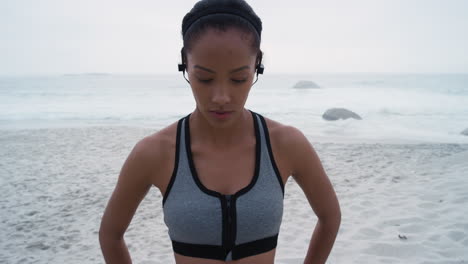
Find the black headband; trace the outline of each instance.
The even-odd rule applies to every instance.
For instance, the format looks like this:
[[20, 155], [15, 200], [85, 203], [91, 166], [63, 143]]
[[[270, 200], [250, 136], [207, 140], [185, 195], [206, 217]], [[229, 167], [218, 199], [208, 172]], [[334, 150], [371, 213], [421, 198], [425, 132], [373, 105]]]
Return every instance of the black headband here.
[[217, 7], [213, 9], [206, 9], [202, 11], [196, 15], [190, 18], [186, 21], [185, 25], [182, 29], [182, 34], [184, 35], [192, 24], [199, 19], [204, 16], [215, 14], [219, 14], [221, 13], [235, 15], [243, 18], [249, 22], [255, 29], [260, 37], [261, 35], [262, 25], [254, 20], [243, 12], [237, 9], [229, 7]]

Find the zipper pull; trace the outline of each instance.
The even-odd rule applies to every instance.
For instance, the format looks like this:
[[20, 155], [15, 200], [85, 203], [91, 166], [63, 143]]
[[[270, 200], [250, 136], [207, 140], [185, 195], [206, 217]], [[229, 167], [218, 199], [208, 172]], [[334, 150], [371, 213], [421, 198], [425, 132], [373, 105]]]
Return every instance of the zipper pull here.
[[[227, 195], [227, 200], [226, 198], [227, 202], [227, 206], [228, 210], [230, 210], [232, 205], [232, 195]], [[230, 216], [230, 213], [229, 214]]]
[[228, 234], [227, 238], [228, 250], [232, 250], [230, 248], [232, 245], [232, 228], [231, 223], [232, 225], [231, 212], [231, 195], [225, 195], [226, 199], [227, 209], [227, 229]]

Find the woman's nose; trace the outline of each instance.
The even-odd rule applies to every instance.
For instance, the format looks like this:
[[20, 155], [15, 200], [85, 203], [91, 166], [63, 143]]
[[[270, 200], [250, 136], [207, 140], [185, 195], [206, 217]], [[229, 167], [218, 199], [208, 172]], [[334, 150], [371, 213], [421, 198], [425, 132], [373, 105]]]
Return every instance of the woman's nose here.
[[229, 92], [228, 87], [224, 85], [220, 85], [213, 89], [212, 99], [213, 103], [215, 103], [219, 105], [223, 105], [229, 103], [231, 99], [230, 96]]

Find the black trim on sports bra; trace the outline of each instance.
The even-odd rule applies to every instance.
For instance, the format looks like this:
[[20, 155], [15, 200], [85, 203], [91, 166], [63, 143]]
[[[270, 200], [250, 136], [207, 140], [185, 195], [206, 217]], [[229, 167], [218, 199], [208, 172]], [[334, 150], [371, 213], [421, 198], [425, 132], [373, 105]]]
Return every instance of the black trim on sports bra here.
[[[205, 245], [186, 243], [176, 241], [172, 241], [173, 250], [177, 253], [183, 255], [193, 257], [215, 259], [221, 260], [225, 260], [227, 255], [230, 252], [223, 247], [223, 246]], [[271, 250], [276, 248], [279, 233], [275, 235], [270, 237], [269, 237], [237, 245], [232, 248], [232, 259], [235, 260], [240, 259], [245, 257], [267, 252]]]
[[[185, 137], [186, 151], [190, 168], [193, 178], [197, 185], [201, 190], [209, 195], [214, 196], [220, 198], [226, 195], [231, 195], [229, 194], [223, 194], [217, 191], [211, 190], [205, 187], [199, 178], [194, 163], [192, 156], [191, 146], [190, 131], [189, 124], [190, 114], [186, 117], [185, 128]], [[249, 184], [236, 192], [232, 196], [238, 197], [247, 192], [254, 186], [258, 178], [259, 174], [259, 170], [261, 150], [261, 141], [259, 129], [258, 125], [257, 120], [254, 113], [249, 110], [251, 113], [253, 118], [256, 141], [255, 167], [252, 180]]]
[[283, 198], [284, 196], [284, 191], [285, 193], [284, 187], [285, 189], [284, 185], [281, 175], [277, 166], [274, 158], [272, 149], [270, 141], [269, 132], [266, 122], [263, 116], [259, 114], [258, 115], [262, 123], [263, 129], [264, 127], [264, 132], [268, 150], [271, 162], [278, 180], [280, 184], [283, 194]]
[[162, 202], [163, 207], [168, 196], [173, 184], [174, 184], [178, 169], [179, 156], [180, 150], [180, 140], [181, 134], [182, 122], [184, 118], [181, 118], [178, 122], [177, 126], [176, 141], [176, 148], [174, 166], [173, 172], [169, 183], [168, 183]]

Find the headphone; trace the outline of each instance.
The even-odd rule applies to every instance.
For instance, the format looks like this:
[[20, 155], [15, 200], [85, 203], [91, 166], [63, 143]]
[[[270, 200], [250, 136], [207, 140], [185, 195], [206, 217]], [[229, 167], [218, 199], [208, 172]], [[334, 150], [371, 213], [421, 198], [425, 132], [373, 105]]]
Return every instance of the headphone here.
[[[184, 79], [190, 84], [189, 80], [185, 77], [185, 73], [187, 69], [186, 58], [184, 55], [184, 47], [182, 47], [181, 51], [181, 55], [182, 63], [178, 64], [178, 71], [181, 71], [183, 74]], [[256, 79], [254, 83], [252, 85], [256, 83], [258, 79], [258, 75], [261, 74], [263, 74], [264, 70], [264, 65], [262, 64], [262, 60], [263, 54], [264, 53], [260, 52], [257, 58], [259, 61], [255, 68], [257, 74], [256, 75]]]

